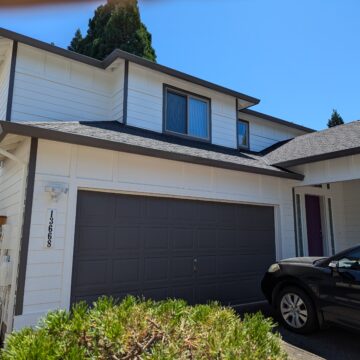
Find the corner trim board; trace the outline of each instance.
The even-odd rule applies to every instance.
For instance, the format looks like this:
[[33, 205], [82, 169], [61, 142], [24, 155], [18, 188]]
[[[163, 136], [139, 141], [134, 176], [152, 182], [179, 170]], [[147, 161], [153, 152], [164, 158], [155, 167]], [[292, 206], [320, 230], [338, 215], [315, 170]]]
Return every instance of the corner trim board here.
[[293, 211], [294, 226], [295, 242], [295, 248], [296, 256], [299, 256], [299, 248], [298, 241], [297, 226], [296, 209], [296, 203], [295, 188], [292, 188], [292, 193]]
[[12, 53], [11, 62], [10, 72], [9, 83], [8, 94], [7, 105], [5, 121], [11, 121], [12, 106], [13, 100], [14, 87], [15, 79], [16, 62], [17, 58], [18, 43], [17, 41], [13, 41]]
[[32, 209], [34, 190], [35, 176], [38, 142], [38, 138], [31, 138], [30, 154], [29, 159], [26, 190], [25, 197], [24, 218], [22, 228], [22, 233], [20, 245], [19, 266], [18, 278], [15, 305], [15, 316], [22, 315], [23, 311], [24, 296], [26, 272], [28, 255], [30, 231], [32, 213]]
[[127, 118], [128, 100], [128, 87], [129, 69], [129, 61], [127, 60], [125, 60], [124, 69], [124, 80], [123, 99], [123, 123], [126, 124], [127, 124]]

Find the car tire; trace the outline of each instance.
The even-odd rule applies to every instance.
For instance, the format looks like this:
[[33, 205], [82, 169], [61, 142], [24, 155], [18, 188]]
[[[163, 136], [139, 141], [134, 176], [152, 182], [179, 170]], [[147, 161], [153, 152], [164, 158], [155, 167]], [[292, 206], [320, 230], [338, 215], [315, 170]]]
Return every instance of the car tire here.
[[311, 299], [306, 292], [299, 288], [294, 286], [290, 286], [281, 290], [277, 296], [275, 304], [276, 308], [276, 314], [281, 323], [288, 329], [294, 332], [302, 334], [307, 334], [315, 331], [318, 327], [318, 321], [315, 307]]

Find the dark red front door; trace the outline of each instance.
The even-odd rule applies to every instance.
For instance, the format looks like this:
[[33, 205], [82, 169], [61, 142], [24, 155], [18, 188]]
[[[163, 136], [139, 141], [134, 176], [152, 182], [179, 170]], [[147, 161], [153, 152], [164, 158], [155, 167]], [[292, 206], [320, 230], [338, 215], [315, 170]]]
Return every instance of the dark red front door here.
[[305, 196], [306, 216], [307, 226], [308, 250], [309, 256], [323, 256], [323, 247], [322, 230], [321, 219], [320, 200], [320, 196], [306, 195]]

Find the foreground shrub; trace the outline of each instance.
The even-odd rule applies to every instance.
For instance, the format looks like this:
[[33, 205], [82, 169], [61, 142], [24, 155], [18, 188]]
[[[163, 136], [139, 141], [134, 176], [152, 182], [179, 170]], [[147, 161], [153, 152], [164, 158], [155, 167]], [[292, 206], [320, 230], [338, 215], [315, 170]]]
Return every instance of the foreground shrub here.
[[90, 308], [83, 303], [76, 305], [71, 313], [61, 310], [48, 314], [35, 329], [26, 328], [9, 336], [0, 358], [5, 359], [37, 360], [42, 359], [52, 360], [63, 359], [123, 359], [162, 360], [189, 359], [282, 359], [286, 357], [280, 347], [280, 337], [272, 333], [273, 323], [261, 314], [246, 315], [242, 321], [232, 309], [222, 307], [216, 304], [191, 306], [180, 300], [170, 300], [158, 302], [137, 300], [133, 297], [127, 297], [118, 305], [110, 298], [101, 298]]

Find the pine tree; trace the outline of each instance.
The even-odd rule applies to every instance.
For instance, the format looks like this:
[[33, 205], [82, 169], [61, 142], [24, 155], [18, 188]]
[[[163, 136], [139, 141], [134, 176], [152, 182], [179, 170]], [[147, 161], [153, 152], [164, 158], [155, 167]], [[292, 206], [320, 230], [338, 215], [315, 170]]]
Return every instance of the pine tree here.
[[80, 30], [77, 30], [73, 39], [68, 49], [76, 52], [102, 60], [115, 49], [120, 49], [155, 62], [156, 60], [156, 55], [151, 43], [153, 39], [145, 26], [141, 21], [137, 0], [107, 0], [107, 3], [98, 7], [95, 11], [94, 17], [89, 20], [87, 35], [83, 38]]
[[71, 42], [70, 47], [69, 45], [68, 49], [75, 52], [81, 53], [81, 46], [83, 39], [80, 28], [79, 30], [78, 28], [75, 33], [75, 35]]
[[335, 126], [344, 124], [344, 122], [342, 118], [339, 113], [338, 113], [336, 109], [333, 109], [333, 111], [331, 117], [328, 121], [327, 126], [330, 128]]

